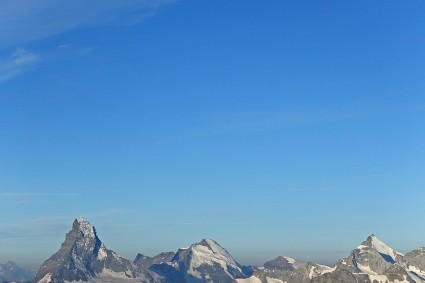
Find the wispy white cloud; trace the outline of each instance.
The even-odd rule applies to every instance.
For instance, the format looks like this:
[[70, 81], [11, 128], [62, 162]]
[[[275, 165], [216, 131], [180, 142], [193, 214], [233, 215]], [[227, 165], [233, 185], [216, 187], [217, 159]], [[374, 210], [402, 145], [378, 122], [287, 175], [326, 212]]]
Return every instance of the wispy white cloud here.
[[9, 58], [0, 63], [0, 83], [4, 82], [13, 78], [19, 75], [35, 64], [41, 61], [41, 57], [38, 55], [23, 48], [17, 48], [10, 56]]
[[47, 193], [27, 192], [0, 192], [0, 196], [7, 197], [49, 197], [49, 196], [53, 197], [72, 196], [77, 196], [77, 194], [73, 193]]
[[73, 1], [61, 0], [38, 0], [40, 1], [26, 0], [19, 1], [11, 0], [5, 0], [1, 2], [0, 17], [0, 47], [21, 45], [28, 42], [45, 38], [75, 29], [96, 26], [113, 23], [120, 24], [124, 23], [128, 24], [130, 23], [134, 24], [143, 19], [154, 14], [162, 6], [176, 0], [95, 0], [91, 1], [77, 0]]

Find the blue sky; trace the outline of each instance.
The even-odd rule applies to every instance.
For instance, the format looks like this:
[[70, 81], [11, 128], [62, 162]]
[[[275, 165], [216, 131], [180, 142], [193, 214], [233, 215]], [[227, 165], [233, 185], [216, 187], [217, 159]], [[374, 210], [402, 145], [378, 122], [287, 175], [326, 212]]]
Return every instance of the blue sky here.
[[59, 247], [74, 218], [84, 216], [94, 224], [106, 246], [131, 259], [139, 252], [151, 255], [189, 245], [205, 237], [214, 238], [243, 264], [259, 264], [280, 254], [329, 264], [345, 255], [372, 233], [403, 253], [425, 244], [425, 229], [420, 221], [424, 213], [425, 123], [425, 24], [423, 17], [425, 2], [417, 0], [407, 1], [203, 1], [187, 0], [165, 1], [19, 1], [6, 1], [0, 3], [0, 263], [10, 259], [26, 267], [36, 268]]

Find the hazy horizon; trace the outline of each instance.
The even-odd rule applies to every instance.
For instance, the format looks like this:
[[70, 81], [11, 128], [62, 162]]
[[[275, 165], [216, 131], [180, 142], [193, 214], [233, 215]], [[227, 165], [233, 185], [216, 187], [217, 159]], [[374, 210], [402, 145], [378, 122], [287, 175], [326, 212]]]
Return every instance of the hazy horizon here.
[[138, 251], [150, 255], [163, 251], [173, 251], [206, 238], [215, 239], [243, 264], [258, 264], [280, 255], [330, 264], [348, 253], [372, 233], [402, 253], [425, 245], [425, 228], [417, 223], [424, 212], [425, 184], [425, 72], [425, 40], [424, 1], [284, 1], [112, 0], [87, 2], [62, 0], [20, 1], [4, 0], [0, 7], [0, 263], [11, 259], [23, 266], [36, 266], [58, 249], [74, 218], [84, 216], [96, 227], [101, 238], [109, 248], [132, 260]]
[[[280, 256], [288, 256], [293, 258], [300, 262], [314, 262], [331, 266], [344, 257], [348, 256], [350, 252], [362, 243], [366, 238], [373, 234], [369, 234], [364, 239], [360, 239], [357, 243], [345, 250], [321, 250], [317, 251], [311, 250], [310, 251], [302, 250], [303, 247], [299, 246], [297, 250], [292, 249], [283, 250], [278, 246], [274, 247], [273, 251], [267, 250], [263, 250], [260, 254], [252, 252], [251, 247], [245, 247], [244, 250], [236, 253], [229, 249], [228, 250], [240, 264], [251, 266], [262, 266], [265, 262]], [[139, 252], [140, 253], [149, 256], [154, 256], [162, 252], [176, 252], [180, 248], [186, 248], [193, 244], [200, 242], [203, 239], [208, 237], [201, 238], [187, 243], [186, 245], [182, 245], [173, 249], [154, 250], [149, 248], [149, 243], [145, 243], [148, 253], [143, 250], [134, 250], [132, 253], [130, 247], [126, 253], [122, 253], [110, 246], [104, 239], [101, 232], [96, 228], [97, 233], [100, 239], [108, 248], [113, 250], [126, 259], [133, 260]], [[17, 260], [10, 258], [6, 260], [0, 257], [0, 264], [5, 263], [10, 260], [14, 262], [19, 266], [31, 270], [36, 271], [44, 261], [59, 249], [60, 245], [65, 240], [65, 234], [63, 234], [59, 245], [51, 251], [42, 251], [46, 255], [40, 258], [40, 254], [37, 254], [38, 260], [28, 260], [27, 256], [22, 257]], [[402, 251], [397, 249], [397, 247], [391, 246], [398, 252], [406, 253], [420, 247], [413, 247], [409, 250]], [[213, 239], [223, 246], [223, 248], [227, 249], [225, 245], [217, 239]], [[121, 238], [122, 243], [126, 241], [126, 238]], [[320, 242], [315, 244], [317, 244], [316, 248], [321, 246]], [[68, 231], [73, 227], [70, 224]], [[96, 227], [95, 223], [90, 222], [90, 223]], [[260, 248], [262, 243], [257, 243]], [[297, 257], [292, 256], [292, 254], [297, 254]], [[385, 242], [385, 239], [379, 239]], [[375, 236], [379, 238], [379, 234]], [[284, 247], [286, 245], [282, 243]]]

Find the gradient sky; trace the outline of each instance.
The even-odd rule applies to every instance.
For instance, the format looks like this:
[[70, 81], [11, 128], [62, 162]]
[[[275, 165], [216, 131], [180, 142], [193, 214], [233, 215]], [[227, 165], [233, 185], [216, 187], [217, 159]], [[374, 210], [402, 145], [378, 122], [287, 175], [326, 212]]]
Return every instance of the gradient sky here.
[[372, 233], [402, 253], [425, 245], [425, 227], [423, 223], [425, 191], [425, 1], [315, 0], [230, 1], [226, 0], [127, 1], [3, 0], [0, 7], [0, 263], [11, 259], [23, 266], [35, 269], [60, 246], [75, 217], [84, 216], [95, 225], [107, 247], [131, 259], [139, 252], [150, 255], [187, 246], [206, 237], [213, 238], [244, 264], [260, 264], [281, 254], [300, 259], [330, 263], [346, 255]]

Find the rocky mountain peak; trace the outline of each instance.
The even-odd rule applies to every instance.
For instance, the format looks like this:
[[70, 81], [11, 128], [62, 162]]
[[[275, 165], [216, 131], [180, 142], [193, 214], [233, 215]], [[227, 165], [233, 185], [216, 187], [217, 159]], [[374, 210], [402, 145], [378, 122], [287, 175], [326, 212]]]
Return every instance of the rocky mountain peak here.
[[271, 260], [266, 262], [263, 266], [264, 268], [272, 270], [293, 270], [296, 268], [295, 265], [295, 260], [291, 258], [283, 256], [279, 256]]
[[148, 256], [146, 256], [140, 253], [138, 253], [135, 258], [133, 262], [137, 262], [146, 258], [148, 258]]
[[96, 231], [93, 225], [90, 224], [85, 218], [79, 217], [74, 220], [72, 230], [81, 233], [81, 236], [85, 238], [96, 238], [97, 236]]

